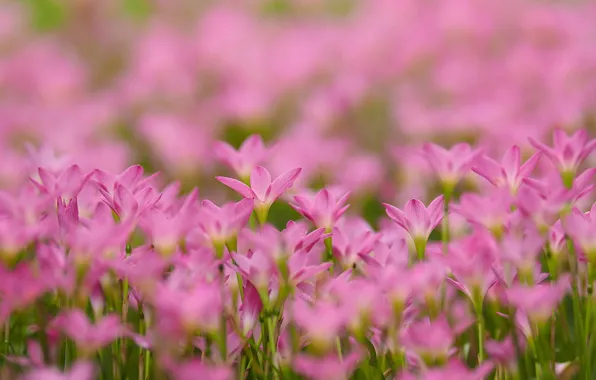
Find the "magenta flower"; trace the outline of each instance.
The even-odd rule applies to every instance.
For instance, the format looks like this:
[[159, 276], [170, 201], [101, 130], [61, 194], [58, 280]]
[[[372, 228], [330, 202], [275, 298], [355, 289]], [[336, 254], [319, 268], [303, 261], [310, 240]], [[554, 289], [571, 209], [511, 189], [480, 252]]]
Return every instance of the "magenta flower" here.
[[298, 373], [310, 379], [317, 380], [345, 380], [349, 379], [351, 374], [356, 368], [362, 356], [361, 351], [352, 351], [342, 359], [333, 354], [330, 354], [322, 358], [310, 356], [304, 354], [300, 355], [294, 360], [293, 367]]
[[209, 365], [198, 360], [193, 360], [193, 361], [182, 363], [176, 363], [170, 367], [174, 367], [171, 370], [174, 380], [193, 380], [198, 379], [221, 380], [230, 380], [234, 378], [232, 369], [224, 366], [215, 366]]
[[[332, 303], [320, 300], [311, 305], [305, 300], [298, 298], [293, 305], [293, 313], [295, 322], [299, 328], [303, 330], [313, 348], [318, 351], [325, 352], [332, 348], [335, 343], [335, 340], [347, 322], [347, 317], [343, 309]], [[325, 319], [320, 317], [325, 315]]]
[[531, 157], [522, 165], [520, 157], [520, 149], [517, 145], [513, 145], [504, 155], [500, 163], [487, 156], [481, 156], [477, 159], [476, 164], [472, 169], [476, 173], [483, 177], [496, 187], [507, 187], [511, 195], [515, 195], [521, 185], [523, 180], [529, 176], [535, 168], [541, 157], [540, 153], [535, 154]]
[[258, 166], [252, 170], [250, 177], [250, 187], [242, 182], [232, 178], [224, 177], [216, 177], [220, 182], [238, 192], [246, 198], [255, 200], [255, 209], [258, 218], [261, 225], [266, 222], [269, 209], [274, 202], [288, 189], [292, 186], [295, 180], [301, 172], [300, 168], [291, 170], [284, 173], [272, 181], [270, 173], [264, 167]]
[[562, 277], [555, 283], [544, 283], [531, 286], [521, 285], [515, 285], [506, 290], [506, 294], [508, 299], [511, 304], [528, 317], [531, 323], [541, 325], [550, 319], [554, 311], [570, 288], [569, 277]]
[[493, 266], [497, 249], [495, 242], [491, 235], [482, 230], [471, 236], [455, 242], [449, 245], [448, 255], [445, 259], [446, 264], [452, 271], [454, 279], [447, 278], [447, 281], [453, 284], [471, 299], [474, 303], [482, 302], [486, 293], [496, 280], [493, 270]]
[[432, 380], [479, 380], [486, 379], [490, 374], [493, 369], [494, 365], [491, 363], [486, 362], [482, 364], [477, 368], [471, 369], [456, 359], [452, 359], [445, 366], [432, 368], [425, 370], [421, 376], [409, 375], [399, 377], [399, 380], [413, 380], [417, 379]]
[[223, 309], [223, 302], [221, 289], [217, 283], [208, 283], [196, 280], [190, 285], [183, 288], [168, 284], [159, 284], [153, 296], [153, 302], [155, 306], [158, 327], [162, 332], [176, 336], [185, 336], [199, 332], [212, 333], [218, 330]]
[[153, 174], [144, 178], [144, 170], [141, 165], [134, 165], [129, 167], [124, 171], [118, 175], [114, 175], [100, 170], [96, 170], [94, 183], [106, 199], [110, 199], [118, 187], [122, 186], [127, 189], [132, 193], [136, 193], [144, 188], [153, 186], [153, 182], [159, 173]]
[[309, 252], [318, 242], [331, 235], [325, 234], [325, 230], [321, 228], [313, 231], [309, 232], [304, 224], [290, 221], [284, 230], [280, 232], [270, 225], [264, 225], [260, 230], [256, 231], [245, 229], [242, 236], [252, 243], [254, 247], [266, 253], [275, 263], [279, 264], [297, 251], [302, 250]]
[[253, 251], [249, 251], [246, 255], [234, 254], [233, 258], [242, 276], [252, 283], [263, 297], [267, 292], [271, 278], [276, 272], [276, 267], [274, 262], [265, 254], [259, 250]]
[[345, 212], [349, 206], [345, 204], [349, 195], [349, 191], [337, 199], [328, 189], [324, 189], [317, 193], [314, 199], [310, 199], [305, 196], [300, 195], [294, 196], [294, 202], [291, 206], [308, 219], [318, 228], [324, 228], [327, 233], [331, 232], [335, 224]]
[[198, 193], [196, 190], [187, 196], [181, 207], [170, 215], [167, 215], [156, 209], [146, 213], [140, 221], [140, 226], [147, 234], [151, 242], [157, 251], [166, 256], [173, 254], [176, 250], [178, 245], [186, 236], [193, 226], [193, 211], [197, 211], [190, 206], [198, 202]]
[[561, 174], [565, 186], [570, 187], [579, 167], [584, 161], [596, 148], [596, 140], [588, 140], [588, 135], [586, 130], [582, 129], [569, 136], [561, 129], [556, 129], [553, 134], [553, 148], [534, 139], [530, 138], [530, 143], [551, 160]]
[[500, 238], [509, 226], [509, 222], [511, 218], [511, 207], [513, 200], [509, 192], [504, 189], [497, 189], [489, 195], [482, 195], [470, 193], [466, 193], [461, 196], [458, 204], [452, 204], [452, 210], [466, 218], [469, 222], [483, 227], [492, 233], [495, 237]]
[[74, 364], [68, 372], [61, 372], [55, 368], [43, 368], [35, 369], [27, 373], [23, 378], [23, 380], [93, 380], [95, 377], [95, 371], [92, 363], [79, 361]]
[[38, 171], [41, 183], [40, 183], [33, 179], [30, 180], [42, 191], [52, 196], [61, 198], [68, 203], [80, 193], [93, 174], [92, 172], [85, 175], [78, 165], [72, 165], [59, 174], [61, 175], [56, 177], [48, 171], [43, 168], [39, 168]]
[[130, 220], [136, 221], [144, 213], [155, 206], [161, 197], [152, 187], [145, 187], [138, 191], [133, 193], [123, 185], [119, 185], [118, 184], [112, 197], [107, 193], [102, 193], [104, 198], [103, 201], [117, 214], [120, 219], [125, 221]]
[[51, 326], [59, 330], [76, 343], [79, 350], [86, 356], [92, 355], [100, 349], [108, 345], [118, 338], [128, 334], [128, 331], [122, 324], [119, 316], [115, 315], [104, 316], [94, 324], [90, 323], [89, 319], [82, 311], [77, 309], [59, 316], [52, 322]]
[[508, 263], [515, 268], [524, 281], [532, 283], [538, 279], [534, 278], [534, 273], [537, 266], [537, 259], [543, 249], [545, 242], [545, 238], [532, 229], [528, 229], [522, 236], [512, 233], [504, 236], [501, 243], [501, 259], [504, 263]]
[[443, 196], [439, 196], [429, 204], [428, 208], [420, 201], [414, 198], [406, 203], [403, 211], [389, 204], [384, 204], [388, 216], [407, 232], [414, 242], [420, 259], [423, 257], [427, 241], [431, 233], [434, 229], [441, 221], [443, 217]]
[[414, 322], [405, 328], [401, 335], [401, 341], [404, 347], [418, 356], [427, 364], [433, 364], [437, 362], [445, 362], [449, 356], [453, 344], [455, 340], [455, 335], [444, 316], [432, 321], [427, 319], [420, 321]]
[[364, 221], [363, 226], [358, 219], [355, 223], [350, 223], [346, 222], [333, 228], [333, 253], [339, 260], [344, 269], [350, 268], [356, 265], [360, 261], [361, 256], [365, 256], [371, 253], [376, 243], [382, 237], [378, 234], [376, 234]]
[[425, 143], [422, 149], [424, 156], [440, 180], [446, 194], [450, 195], [456, 185], [469, 171], [472, 167], [475, 161], [482, 153], [481, 149], [474, 150], [467, 144], [463, 143], [457, 144], [448, 150], [435, 144], [429, 143]]
[[[506, 337], [503, 341], [499, 341], [489, 340], [485, 342], [485, 348], [487, 352], [491, 359], [507, 368], [511, 371], [516, 371], [517, 369], [518, 359], [516, 355], [514, 343], [512, 337]], [[524, 341], [520, 339], [520, 343], [519, 341], [518, 344], [523, 345]]]
[[596, 202], [588, 213], [584, 213], [575, 207], [572, 211], [563, 221], [562, 225], [566, 233], [573, 238], [574, 243], [580, 247], [589, 262], [596, 262], [596, 209]]
[[252, 172], [256, 166], [262, 164], [269, 154], [269, 149], [266, 148], [260, 135], [252, 135], [244, 141], [238, 150], [236, 150], [226, 142], [220, 142], [216, 143], [214, 150], [216, 157], [222, 162], [231, 168], [243, 182], [247, 182]]
[[43, 294], [48, 290], [48, 284], [45, 277], [41, 276], [28, 265], [25, 263], [19, 263], [15, 268], [9, 269], [0, 265], [0, 277], [3, 279], [0, 282], [0, 315], [0, 322], [4, 321], [12, 312], [24, 310], [30, 306]]
[[[199, 223], [199, 236], [203, 242], [214, 248], [217, 256], [220, 257], [223, 255], [223, 248], [225, 244], [236, 241], [239, 232], [247, 223], [253, 210], [254, 202], [250, 199], [244, 199], [236, 203], [229, 203], [219, 207], [210, 201], [206, 200], [202, 202], [202, 206], [197, 219]], [[193, 242], [189, 241], [189, 244]]]

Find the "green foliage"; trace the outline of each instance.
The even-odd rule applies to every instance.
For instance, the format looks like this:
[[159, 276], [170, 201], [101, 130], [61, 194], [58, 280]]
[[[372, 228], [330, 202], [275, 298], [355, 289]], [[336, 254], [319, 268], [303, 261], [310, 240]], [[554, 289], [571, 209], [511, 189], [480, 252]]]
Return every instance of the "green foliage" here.
[[67, 2], [56, 0], [28, 0], [27, 2], [30, 9], [31, 22], [34, 28], [43, 32], [54, 30], [62, 26], [66, 21], [68, 14], [68, 9]]

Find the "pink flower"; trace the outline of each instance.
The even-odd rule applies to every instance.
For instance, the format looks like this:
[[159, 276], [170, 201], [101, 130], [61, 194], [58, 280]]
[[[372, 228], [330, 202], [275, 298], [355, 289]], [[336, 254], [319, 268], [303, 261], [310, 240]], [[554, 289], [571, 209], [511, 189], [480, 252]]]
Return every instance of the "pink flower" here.
[[220, 366], [215, 366], [209, 365], [198, 360], [193, 360], [185, 363], [176, 363], [171, 366], [172, 367], [171, 371], [175, 380], [193, 380], [198, 379], [221, 380], [229, 380], [233, 379], [233, 372], [231, 368]]
[[375, 233], [365, 222], [361, 223], [359, 219], [351, 222], [346, 221], [333, 229], [333, 253], [345, 269], [353, 267], [360, 261], [361, 257], [370, 254], [374, 247], [376, 242], [380, 239], [380, 235]]
[[401, 341], [406, 349], [411, 351], [417, 355], [429, 365], [437, 361], [442, 362], [446, 361], [448, 357], [455, 339], [455, 335], [444, 316], [432, 321], [427, 319], [420, 321], [414, 322], [405, 328], [401, 335]]
[[140, 222], [140, 226], [147, 234], [151, 242], [157, 251], [166, 256], [173, 254], [176, 250], [179, 242], [184, 239], [193, 226], [193, 210], [192, 205], [198, 202], [198, 193], [196, 190], [187, 196], [182, 206], [172, 215], [167, 215], [156, 209], [151, 212], [147, 212]]
[[243, 232], [242, 237], [249, 241], [258, 249], [264, 252], [278, 264], [292, 255], [297, 251], [302, 250], [309, 252], [318, 242], [331, 235], [325, 234], [325, 230], [320, 228], [308, 233], [307, 226], [303, 223], [298, 223], [290, 221], [284, 230], [280, 232], [270, 225], [264, 225], [260, 230], [256, 231], [245, 229]]
[[491, 363], [484, 363], [475, 369], [471, 369], [456, 359], [448, 361], [447, 365], [441, 367], [433, 368], [426, 370], [420, 376], [408, 375], [397, 378], [400, 380], [413, 380], [417, 379], [422, 380], [482, 380], [487, 378], [493, 369], [494, 365]]
[[16, 311], [24, 310], [31, 305], [43, 294], [48, 290], [48, 284], [45, 278], [41, 276], [26, 263], [20, 263], [14, 268], [10, 270], [0, 265], [0, 277], [3, 279], [0, 282], [0, 294], [2, 301], [0, 304], [0, 322], [5, 321], [10, 314]]
[[493, 192], [485, 195], [466, 193], [461, 196], [458, 204], [452, 204], [452, 210], [466, 218], [469, 222], [480, 225], [485, 228], [498, 238], [508, 229], [511, 216], [511, 207], [513, 200], [509, 192], [504, 189], [497, 189]]
[[120, 317], [116, 315], [112, 315], [104, 316], [94, 324], [90, 323], [88, 318], [82, 311], [77, 309], [66, 313], [57, 317], [50, 325], [59, 330], [76, 343], [78, 347], [85, 356], [94, 354], [98, 350], [108, 345], [115, 340], [120, 337], [127, 334], [127, 329], [121, 324]]
[[589, 262], [596, 262], [596, 202], [588, 213], [584, 213], [575, 207], [563, 221], [562, 225], [566, 233], [573, 238], [574, 243], [580, 247]]
[[457, 183], [466, 175], [482, 152], [480, 149], [474, 150], [467, 144], [463, 143], [456, 144], [449, 150], [435, 144], [429, 143], [425, 143], [422, 149], [426, 159], [439, 178], [447, 194], [450, 194]]
[[550, 319], [554, 311], [561, 301], [564, 296], [569, 290], [570, 286], [568, 277], [562, 277], [555, 283], [547, 283], [530, 286], [522, 285], [515, 285], [506, 290], [506, 294], [509, 302], [521, 312], [527, 316], [531, 323], [538, 324], [544, 323]]
[[156, 316], [158, 327], [162, 332], [172, 336], [192, 334], [199, 332], [211, 333], [217, 330], [220, 323], [220, 316], [223, 311], [223, 302], [221, 289], [217, 283], [209, 283], [194, 280], [188, 287], [176, 286], [172, 284], [159, 284], [153, 297], [153, 302], [156, 309]]
[[266, 148], [260, 135], [251, 135], [244, 141], [238, 150], [236, 150], [226, 142], [217, 142], [214, 149], [216, 157], [222, 162], [234, 170], [237, 175], [244, 181], [248, 181], [255, 167], [263, 163], [269, 154], [269, 149]]
[[497, 187], [507, 187], [512, 195], [515, 195], [522, 183], [523, 179], [528, 177], [537, 165], [540, 159], [540, 153], [535, 154], [531, 157], [522, 165], [520, 161], [520, 149], [516, 144], [506, 152], [502, 159], [502, 164], [487, 156], [481, 156], [477, 159], [476, 164], [472, 169], [475, 172], [486, 179], [492, 184]]
[[311, 305], [306, 301], [298, 297], [293, 304], [293, 313], [295, 322], [299, 328], [303, 330], [315, 350], [324, 352], [330, 349], [335, 344], [335, 340], [345, 326], [347, 319], [344, 310], [333, 303], [320, 300]]
[[49, 367], [45, 368], [35, 369], [27, 373], [23, 378], [23, 380], [93, 380], [95, 376], [95, 371], [91, 363], [79, 361], [74, 364], [68, 372], [60, 372], [58, 369]]
[[473, 302], [482, 302], [485, 294], [490, 287], [496, 280], [493, 270], [493, 266], [497, 249], [495, 242], [491, 235], [482, 230], [472, 235], [449, 245], [448, 255], [445, 259], [445, 263], [451, 270], [455, 279], [447, 278], [447, 281], [452, 283], [459, 289], [463, 291]]
[[111, 197], [106, 193], [103, 194], [105, 203], [111, 207], [121, 220], [131, 220], [136, 221], [144, 213], [156, 205], [160, 198], [160, 195], [152, 187], [146, 187], [134, 193], [122, 185], [117, 185], [113, 196]]
[[40, 183], [33, 179], [30, 180], [42, 191], [55, 197], [60, 197], [66, 201], [70, 201], [78, 195], [89, 180], [93, 173], [84, 174], [78, 165], [72, 165], [63, 171], [56, 177], [44, 168], [39, 168], [38, 171], [41, 182]]
[[511, 264], [517, 270], [519, 275], [523, 277], [523, 280], [530, 282], [536, 281], [534, 277], [534, 272], [537, 265], [537, 259], [543, 249], [545, 242], [545, 238], [532, 229], [530, 229], [520, 236], [516, 234], [511, 233], [504, 236], [501, 243], [501, 252], [500, 257], [503, 262]]
[[583, 162], [592, 152], [596, 147], [596, 140], [588, 140], [588, 134], [586, 130], [582, 129], [569, 136], [561, 129], [556, 129], [553, 134], [553, 142], [554, 146], [552, 148], [534, 139], [530, 138], [530, 143], [548, 157], [560, 172], [566, 186], [570, 187], [579, 167]]
[[255, 200], [255, 210], [261, 224], [265, 224], [269, 209], [274, 202], [288, 189], [292, 186], [295, 180], [301, 172], [300, 168], [294, 169], [284, 173], [272, 181], [270, 173], [264, 168], [260, 166], [256, 166], [253, 170], [250, 176], [250, 187], [242, 182], [232, 178], [224, 177], [216, 177], [220, 182], [238, 192], [246, 198]]
[[203, 242], [207, 243], [215, 249], [218, 257], [223, 256], [223, 245], [227, 243], [235, 241], [239, 232], [247, 223], [253, 210], [254, 202], [250, 199], [244, 199], [236, 203], [229, 203], [219, 207], [210, 201], [206, 200], [202, 202], [202, 206], [197, 219], [199, 223], [199, 230], [197, 231]]
[[360, 351], [352, 351], [342, 359], [339, 358], [332, 353], [322, 358], [310, 356], [303, 354], [298, 356], [294, 361], [293, 366], [296, 372], [314, 380], [345, 380], [349, 379], [351, 374], [356, 368], [362, 356]]
[[420, 256], [424, 251], [428, 239], [431, 233], [434, 229], [441, 221], [443, 217], [443, 196], [439, 196], [429, 204], [428, 208], [420, 201], [416, 199], [410, 200], [405, 206], [403, 211], [389, 204], [384, 204], [387, 213], [389, 217], [408, 233], [414, 242]]
[[249, 251], [246, 255], [234, 254], [233, 258], [241, 274], [256, 287], [260, 294], [265, 294], [269, 287], [269, 283], [276, 271], [275, 263], [260, 250], [253, 251], [255, 252]]
[[323, 189], [317, 193], [314, 199], [310, 199], [305, 196], [300, 195], [294, 196], [294, 202], [291, 206], [308, 219], [318, 228], [324, 228], [327, 233], [331, 232], [335, 224], [345, 212], [350, 205], [344, 205], [350, 193], [346, 193], [337, 199], [328, 189]]
[[[486, 351], [491, 358], [496, 362], [507, 367], [509, 370], [516, 371], [516, 367], [518, 363], [518, 359], [516, 355], [514, 343], [512, 337], [507, 337], [502, 341], [489, 340], [485, 342], [485, 347]], [[523, 340], [520, 340], [519, 344], [523, 344]]]

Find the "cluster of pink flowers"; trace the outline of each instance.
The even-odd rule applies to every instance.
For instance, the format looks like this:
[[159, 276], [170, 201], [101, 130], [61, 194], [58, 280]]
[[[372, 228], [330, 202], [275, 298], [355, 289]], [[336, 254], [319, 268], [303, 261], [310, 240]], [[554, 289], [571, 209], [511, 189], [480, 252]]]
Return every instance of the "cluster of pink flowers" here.
[[[350, 193], [331, 187], [316, 192], [299, 185], [300, 167], [274, 177], [261, 165], [269, 151], [257, 135], [250, 137], [240, 150], [218, 144], [218, 157], [235, 175], [217, 179], [239, 194], [240, 200], [217, 205], [194, 190], [182, 196], [177, 181], [163, 187], [157, 175], [146, 175], [138, 164], [116, 174], [100, 170], [85, 172], [79, 166], [59, 163], [41, 168], [15, 191], [0, 192], [0, 318], [5, 336], [1, 347], [3, 367], [30, 379], [230, 379], [234, 378], [309, 379], [387, 378], [408, 379], [553, 379], [564, 371], [590, 375], [596, 352], [596, 299], [592, 296], [596, 272], [596, 243], [591, 210], [596, 170], [584, 163], [596, 146], [583, 129], [571, 135], [557, 129], [552, 146], [533, 141], [537, 152], [524, 161], [519, 147], [513, 145], [499, 162], [465, 143], [447, 149], [428, 143], [421, 151], [436, 175], [434, 183], [441, 194], [427, 206], [418, 199], [409, 200], [402, 209], [386, 203], [387, 216], [376, 230], [349, 208]], [[302, 217], [290, 222], [281, 231], [268, 222], [276, 204], [290, 204]], [[462, 180], [475, 172], [477, 190], [462, 190]]]
[[[322, 179], [351, 188], [357, 197], [384, 190], [397, 171], [403, 184], [400, 194], [424, 197], [415, 156], [408, 151], [411, 145], [434, 139], [459, 140], [462, 135], [489, 144], [498, 156], [512, 143], [525, 146], [528, 135], [543, 141], [554, 125], [577, 128], [596, 107], [596, 54], [593, 48], [596, 37], [596, 8], [593, 2], [504, 0], [361, 1], [287, 0], [193, 2], [182, 0], [160, 1], [83, 1], [69, 6], [55, 0], [43, 0], [54, 5], [34, 11], [26, 3], [1, 4], [0, 8], [0, 183], [14, 188], [30, 173], [22, 142], [44, 143], [84, 170], [122, 171], [132, 163], [142, 162], [170, 178], [207, 182], [219, 171], [210, 146], [216, 141], [227, 138], [231, 129], [242, 137], [256, 132], [279, 143], [267, 167], [275, 176], [301, 166], [300, 182], [308, 183]], [[28, 20], [59, 13], [62, 24], [42, 34], [31, 28]], [[145, 17], [126, 16], [122, 3], [152, 3]], [[394, 153], [399, 159], [387, 160]]]
[[592, 377], [596, 360], [596, 226], [595, 211], [596, 140], [591, 140], [596, 104], [596, 6], [592, 1], [463, 0], [252, 0], [242, 1], [130, 0], [74, 1], [46, 0], [0, 4], [0, 379], [58, 380], [173, 379], [483, 379], [508, 380]]

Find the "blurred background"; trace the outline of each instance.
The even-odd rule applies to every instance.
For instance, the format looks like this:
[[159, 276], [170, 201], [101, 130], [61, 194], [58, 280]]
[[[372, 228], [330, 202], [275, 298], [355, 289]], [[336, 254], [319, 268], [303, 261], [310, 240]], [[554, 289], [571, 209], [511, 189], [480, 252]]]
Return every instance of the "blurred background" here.
[[[0, 0], [0, 188], [15, 189], [41, 166], [58, 169], [75, 162], [86, 170], [101, 169], [118, 173], [133, 163], [140, 163], [149, 171], [161, 171], [163, 181], [180, 180], [183, 192], [199, 185], [202, 196], [221, 201], [231, 193], [213, 180], [214, 175], [233, 175], [214, 156], [213, 143], [221, 139], [237, 147], [251, 134], [259, 134], [273, 148], [265, 166], [275, 175], [295, 167], [302, 167], [301, 185], [317, 188], [327, 184], [353, 190], [352, 207], [363, 212], [371, 222], [383, 212], [380, 201], [400, 203], [411, 197], [429, 198], [428, 169], [417, 150], [423, 141], [433, 141], [447, 146], [457, 141], [473, 142], [498, 157], [514, 142], [526, 148], [528, 135], [548, 141], [553, 127], [593, 129], [596, 100], [596, 1], [566, 0], [214, 0]], [[290, 209], [277, 212], [279, 224], [292, 217]]]

